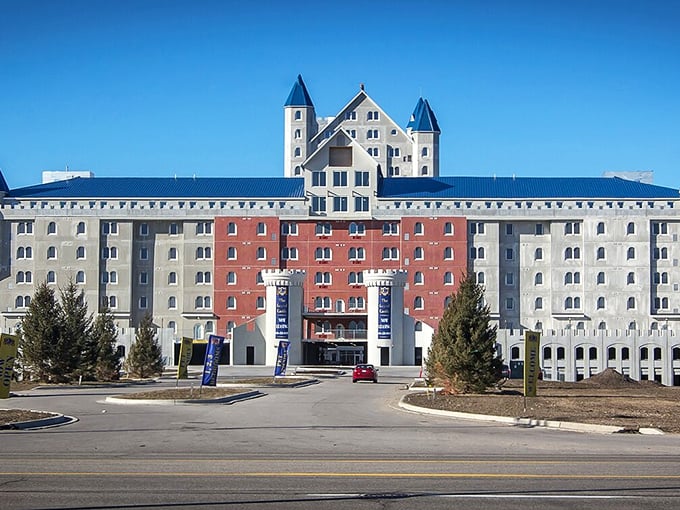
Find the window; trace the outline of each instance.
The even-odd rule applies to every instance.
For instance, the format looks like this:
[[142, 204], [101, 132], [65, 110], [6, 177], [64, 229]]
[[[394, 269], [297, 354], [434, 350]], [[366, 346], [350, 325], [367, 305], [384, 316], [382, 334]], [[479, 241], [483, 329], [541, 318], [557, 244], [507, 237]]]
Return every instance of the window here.
[[599, 222], [597, 225], [596, 233], [599, 235], [605, 234], [605, 226], [604, 222]]
[[511, 248], [507, 248], [506, 251], [506, 260], [513, 260], [514, 258], [514, 250]]
[[353, 285], [359, 285], [363, 284], [363, 273], [361, 272], [350, 272], [348, 276], [348, 284]]
[[573, 298], [571, 297], [567, 297], [565, 300], [564, 304], [564, 308], [568, 310], [573, 308]]
[[231, 271], [227, 273], [226, 281], [227, 285], [235, 285], [237, 282], [237, 276], [236, 272]]
[[629, 297], [627, 300], [627, 308], [628, 310], [635, 309], [636, 307], [636, 302], [634, 297]]
[[469, 224], [470, 235], [471, 234], [484, 234], [485, 230], [484, 223], [478, 222], [480, 223], [475, 223], [473, 222]]
[[48, 284], [52, 284], [56, 283], [56, 275], [55, 271], [48, 271], [46, 278], [46, 280]]
[[301, 130], [299, 129], [295, 129], [294, 134], [294, 138], [296, 139], [300, 139], [301, 137]]
[[302, 115], [301, 111], [297, 110], [294, 115], [295, 120], [300, 120], [302, 119]]
[[297, 260], [298, 258], [298, 251], [296, 247], [286, 247], [282, 248], [281, 256], [282, 260]]
[[663, 234], [667, 234], [668, 232], [667, 223], [663, 222], [661, 223], [657, 222], [653, 222], [652, 225], [652, 233], [655, 235]]
[[627, 284], [634, 284], [635, 282], [635, 273], [633, 272], [629, 272], [627, 275]]
[[315, 212], [326, 212], [327, 208], [326, 201], [326, 197], [313, 196], [312, 199], [312, 211]]
[[267, 230], [266, 228], [266, 224], [262, 222], [258, 222], [257, 227], [256, 233], [258, 236], [262, 236], [266, 235]]
[[565, 225], [565, 235], [576, 235], [580, 234], [580, 223], [576, 222], [567, 222]]
[[539, 272], [535, 274], [534, 283], [536, 285], [542, 285], [543, 283], [543, 274], [540, 272]]
[[312, 171], [312, 186], [323, 187], [321, 186], [326, 186], [326, 172], [324, 171]]
[[477, 272], [476, 277], [477, 275], [477, 283], [480, 284], [480, 285], [485, 283], [485, 273], [483, 272]]
[[81, 260], [81, 259], [85, 259], [85, 247], [81, 246], [78, 246], [76, 250], [76, 259]]
[[228, 296], [227, 299], [226, 304], [226, 308], [229, 309], [236, 309], [236, 297], [232, 296]]
[[227, 259], [230, 260], [236, 260], [237, 258], [237, 251], [236, 247], [228, 247], [227, 250]]
[[505, 301], [505, 306], [506, 310], [513, 310], [514, 308], [514, 300], [512, 297], [508, 297]]
[[396, 223], [384, 222], [386, 223], [383, 223], [382, 231], [383, 235], [399, 235], [399, 225], [400, 224]]
[[369, 201], [368, 197], [358, 196], [356, 196], [354, 202], [354, 211], [357, 212], [368, 212], [369, 210]]
[[52, 246], [49, 246], [47, 250], [47, 259], [51, 259], [52, 260], [57, 258], [57, 252], [56, 247]]
[[168, 299], [168, 309], [173, 310], [177, 308], [177, 300], [175, 296], [170, 296]]
[[543, 258], [543, 252], [542, 248], [536, 248], [535, 253], [535, 257], [534, 255], [535, 260], [542, 260]]
[[55, 222], [53, 220], [51, 223], [50, 221], [47, 227], [47, 234], [50, 235], [55, 235], [57, 232], [57, 227]]
[[444, 250], [444, 260], [454, 260], [454, 251], [452, 247], [445, 247]]
[[575, 359], [579, 360], [583, 360], [584, 358], [584, 351], [583, 347], [577, 347], [575, 350]]
[[178, 252], [177, 248], [173, 247], [168, 250], [168, 260], [177, 260]]
[[345, 112], [344, 116], [345, 120], [356, 120], [356, 111], [353, 111], [349, 112]]
[[301, 157], [301, 149], [300, 147], [296, 147], [294, 151], [294, 157]]
[[454, 285], [455, 281], [453, 274], [454, 273], [449, 272], [445, 272], [444, 277], [444, 285]]
[[233, 222], [229, 222], [227, 226], [227, 235], [237, 235], [237, 227], [236, 223]]
[[627, 251], [627, 260], [631, 260], [635, 259], [635, 248], [633, 247], [629, 247]]
[[143, 271], [139, 273], [139, 284], [143, 285], [147, 285], [149, 282], [148, 276], [148, 272], [144, 271]]
[[384, 247], [386, 248], [383, 248], [382, 257], [383, 260], [399, 260], [399, 257], [398, 248], [392, 247], [393, 248], [388, 247]]
[[426, 176], [427, 174], [428, 176], [428, 167], [427, 165], [423, 165], [421, 168], [420, 175]]
[[596, 256], [597, 260], [604, 260], [605, 258], [605, 249], [604, 247], [600, 247], [597, 249]]
[[212, 251], [211, 247], [198, 247], [196, 251], [196, 260], [208, 260], [212, 259]]
[[196, 226], [196, 235], [211, 235], [212, 233], [212, 223], [210, 222], [199, 222]]
[[140, 260], [148, 260], [149, 256], [149, 251], [147, 247], [142, 247], [141, 249], [140, 247], [139, 256]]
[[509, 223], [508, 222], [505, 226], [506, 235], [511, 236], [513, 235], [513, 224]]
[[179, 225], [176, 223], [170, 223], [169, 228], [169, 235], [174, 236], [178, 235], [179, 233]]
[[327, 247], [317, 247], [315, 250], [315, 260], [331, 260], [332, 258], [332, 252], [331, 248]]
[[[316, 297], [315, 300], [315, 308], [318, 309], [331, 309], [331, 301], [330, 297], [325, 296], [327, 297]], [[326, 331], [330, 330], [330, 326], [327, 327], [329, 328], [322, 328]]]
[[365, 258], [365, 251], [363, 247], [361, 247], [355, 248], [353, 247], [349, 249], [349, 255], [348, 257], [350, 261], [360, 260], [364, 260]]
[[173, 271], [168, 274], [168, 284], [171, 285], [176, 285], [177, 283], [177, 273]]
[[511, 350], [511, 359], [519, 359], [520, 357], [520, 351], [519, 347], [512, 347]]
[[362, 223], [356, 223], [352, 222], [349, 226], [349, 234], [352, 235], [365, 235], [365, 225]]
[[604, 309], [606, 304], [606, 302], [605, 297], [601, 296], [597, 298], [597, 309], [600, 310]]
[[388, 171], [388, 176], [392, 177], [393, 176], [399, 176], [400, 174], [400, 168], [397, 166], [389, 166]]
[[138, 308], [141, 309], [147, 309], [148, 307], [148, 301], [146, 296], [141, 296], [138, 301]]
[[256, 299], [256, 309], [260, 310], [265, 309], [265, 298], [262, 296], [258, 296]]
[[513, 286], [514, 284], [514, 273], [510, 272], [509, 272], [505, 274], [505, 284], [508, 286]]
[[367, 139], [378, 139], [379, 137], [379, 130], [377, 129], [369, 129], [367, 132]]
[[423, 285], [424, 283], [424, 276], [422, 272], [418, 271], [414, 273], [414, 284], [417, 285]]
[[82, 221], [78, 223], [76, 229], [76, 234], [78, 235], [82, 235], [86, 234], [86, 226], [85, 222], [82, 222]]
[[256, 250], [256, 256], [257, 260], [265, 260], [266, 258], [266, 249], [263, 247], [258, 247]]
[[424, 251], [422, 247], [416, 247], [414, 250], [414, 260], [423, 260], [424, 258]]
[[370, 185], [370, 176], [369, 172], [365, 171], [355, 171], [355, 187], [366, 187]]
[[281, 225], [281, 234], [285, 236], [289, 235], [294, 236], [298, 235], [298, 228], [297, 223], [293, 222], [283, 222]]
[[446, 222], [444, 225], [444, 235], [449, 236], [454, 235], [455, 231], [454, 229], [454, 225], [450, 222]]
[[539, 223], [535, 225], [535, 235], [543, 235], [544, 233], [544, 225]]
[[597, 277], [597, 284], [600, 285], [605, 284], [606, 280], [605, 273], [603, 272], [598, 272]]
[[635, 223], [631, 222], [629, 222], [627, 226], [627, 234], [630, 235], [635, 234]]
[[648, 354], [648, 348], [646, 347], [642, 347], [640, 350], [640, 359], [643, 360], [648, 360], [649, 355]]
[[32, 247], [28, 246], [30, 247], [18, 247], [17, 252], [17, 259], [32, 259]]
[[118, 233], [118, 227], [117, 222], [104, 222], [101, 226], [102, 230], [102, 234], [107, 235], [111, 234], [112, 235], [117, 235]]
[[332, 277], [330, 272], [316, 272], [315, 277], [315, 284], [318, 285], [331, 285], [332, 283]]
[[543, 309], [543, 301], [541, 297], [537, 297], [535, 300], [534, 307], [535, 310], [539, 310]]
[[334, 196], [333, 199], [333, 212], [348, 212], [348, 198], [343, 196]]
[[370, 121], [378, 121], [379, 119], [379, 112], [377, 111], [368, 111], [367, 114], [367, 120]]
[[315, 234], [318, 236], [330, 236], [332, 233], [332, 225], [329, 223], [317, 223], [315, 229]]
[[149, 235], [149, 231], [148, 224], [146, 223], [141, 223], [139, 226], [139, 232], [140, 236], [147, 236]]
[[420, 296], [416, 296], [414, 300], [414, 306], [413, 304], [414, 309], [419, 310], [425, 309], [424, 308], [424, 301], [422, 297]]

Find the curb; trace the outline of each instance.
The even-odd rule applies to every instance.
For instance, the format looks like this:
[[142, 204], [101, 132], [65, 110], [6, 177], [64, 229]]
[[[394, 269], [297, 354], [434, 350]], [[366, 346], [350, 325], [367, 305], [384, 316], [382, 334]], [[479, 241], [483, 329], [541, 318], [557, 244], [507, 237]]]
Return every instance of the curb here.
[[[0, 430], [29, 430], [49, 428], [65, 425], [77, 422], [78, 418], [57, 413], [47, 413], [52, 415], [52, 416], [40, 419], [20, 422], [15, 422], [0, 426]], [[37, 412], [41, 412], [45, 413], [45, 411], [34, 411]]]
[[131, 399], [118, 396], [108, 396], [103, 402], [108, 403], [130, 405], [165, 405], [188, 404], [205, 404], [218, 403], [229, 404], [244, 400], [265, 396], [266, 394], [256, 390], [253, 391], [240, 393], [215, 399], [144, 399]]
[[518, 427], [531, 428], [537, 427], [548, 428], [577, 432], [608, 434], [621, 433], [629, 433], [633, 432], [646, 435], [664, 435], [663, 431], [653, 428], [641, 428], [635, 431], [625, 427], [560, 421], [542, 420], [526, 418], [497, 416], [431, 409], [412, 405], [404, 402], [405, 395], [399, 400], [399, 407], [412, 412], [479, 421], [488, 421], [506, 424]]

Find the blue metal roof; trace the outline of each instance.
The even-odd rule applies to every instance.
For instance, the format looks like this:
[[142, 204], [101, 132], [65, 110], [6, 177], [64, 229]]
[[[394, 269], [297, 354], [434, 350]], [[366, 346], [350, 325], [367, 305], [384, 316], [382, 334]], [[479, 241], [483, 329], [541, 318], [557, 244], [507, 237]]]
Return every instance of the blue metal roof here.
[[292, 106], [305, 106], [312, 107], [314, 106], [310, 96], [304, 83], [301, 75], [299, 74], [283, 107]]
[[8, 197], [28, 199], [53, 198], [79, 199], [96, 198], [188, 198], [225, 198], [280, 199], [304, 197], [304, 178], [121, 178], [78, 178], [10, 190]]
[[423, 100], [423, 98], [419, 98], [416, 106], [408, 124], [407, 123], [407, 128], [411, 128], [415, 132], [441, 132], [434, 114], [427, 100]]
[[617, 178], [561, 178], [463, 177], [441, 177], [437, 178], [419, 177], [403, 178], [387, 178], [382, 180], [377, 195], [383, 198], [424, 199], [604, 199], [639, 199], [680, 198], [679, 190]]

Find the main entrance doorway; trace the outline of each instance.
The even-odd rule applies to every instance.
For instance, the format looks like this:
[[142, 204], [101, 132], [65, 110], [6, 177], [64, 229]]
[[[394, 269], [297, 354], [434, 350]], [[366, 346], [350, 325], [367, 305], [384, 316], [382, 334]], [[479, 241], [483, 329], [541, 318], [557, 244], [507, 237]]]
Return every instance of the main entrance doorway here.
[[367, 342], [329, 342], [325, 341], [319, 342], [309, 341], [303, 343], [303, 365], [329, 365], [352, 366], [366, 362]]

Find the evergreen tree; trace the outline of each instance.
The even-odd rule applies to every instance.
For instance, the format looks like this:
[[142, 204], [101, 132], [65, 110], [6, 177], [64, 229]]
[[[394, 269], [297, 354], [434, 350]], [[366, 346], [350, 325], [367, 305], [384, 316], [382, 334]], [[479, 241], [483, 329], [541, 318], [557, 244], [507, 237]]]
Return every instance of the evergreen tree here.
[[448, 391], [459, 393], [482, 392], [497, 382], [501, 366], [501, 359], [495, 354], [496, 326], [490, 326], [490, 310], [483, 300], [483, 289], [475, 281], [474, 274], [470, 273], [463, 278], [457, 291], [452, 296], [433, 337], [426, 362], [426, 372], [429, 379], [443, 385]]
[[156, 339], [156, 333], [151, 314], [147, 313], [142, 319], [136, 330], [135, 341], [130, 348], [126, 363], [127, 370], [130, 376], [137, 378], [146, 378], [155, 375], [161, 376], [163, 369], [163, 361], [161, 348]]
[[60, 327], [61, 307], [55, 298], [54, 290], [47, 286], [47, 282], [42, 282], [38, 286], [29, 305], [28, 309], [19, 326], [20, 342], [20, 365], [24, 375], [31, 379], [36, 379], [42, 382], [50, 382], [58, 379], [58, 372], [56, 360], [60, 333]]
[[117, 338], [117, 330], [113, 315], [108, 307], [104, 307], [94, 321], [92, 332], [92, 338], [97, 347], [95, 374], [97, 380], [104, 381], [118, 380], [120, 376], [121, 363], [120, 356], [116, 350]]
[[97, 355], [96, 346], [93, 342], [91, 334], [92, 316], [88, 314], [88, 310], [83, 291], [78, 289], [73, 279], [69, 279], [66, 287], [61, 290], [61, 323], [59, 340], [57, 344], [57, 355], [56, 360], [62, 380], [68, 381], [81, 376], [87, 379], [93, 379]]

